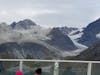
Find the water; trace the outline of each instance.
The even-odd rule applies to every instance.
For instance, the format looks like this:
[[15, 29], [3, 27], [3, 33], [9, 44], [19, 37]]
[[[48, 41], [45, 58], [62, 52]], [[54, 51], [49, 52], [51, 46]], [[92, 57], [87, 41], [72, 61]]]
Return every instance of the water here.
[[60, 63], [59, 74], [62, 75], [87, 75], [87, 66], [88, 64], [74, 63]]

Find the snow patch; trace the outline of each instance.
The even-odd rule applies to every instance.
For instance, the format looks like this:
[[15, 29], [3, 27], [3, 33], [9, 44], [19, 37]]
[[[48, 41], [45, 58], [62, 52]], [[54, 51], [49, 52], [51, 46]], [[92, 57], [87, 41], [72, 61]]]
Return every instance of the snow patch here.
[[71, 56], [75, 56], [79, 55], [83, 50], [84, 52], [84, 49], [76, 49], [78, 50], [70, 51], [63, 51], [62, 54], [63, 57]]
[[[70, 38], [76, 46], [78, 49], [73, 51], [63, 51], [61, 54], [63, 55], [63, 57], [66, 57], [66, 56], [75, 56], [79, 54], [83, 51], [88, 48], [88, 47], [77, 42], [77, 39], [81, 37], [84, 34], [81, 32], [78, 34], [72, 35], [77, 32], [78, 30], [73, 31], [68, 35]], [[82, 30], [81, 31], [82, 31]]]
[[95, 35], [97, 36], [96, 37], [100, 39], [100, 33], [99, 33]]

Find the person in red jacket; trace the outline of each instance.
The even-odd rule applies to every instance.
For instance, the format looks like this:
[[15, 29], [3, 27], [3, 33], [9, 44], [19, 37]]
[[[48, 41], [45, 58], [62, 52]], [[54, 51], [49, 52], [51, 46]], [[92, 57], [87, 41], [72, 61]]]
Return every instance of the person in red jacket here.
[[22, 71], [18, 71], [17, 70], [16, 75], [23, 75], [23, 72]]
[[42, 70], [43, 69], [39, 68], [35, 70], [35, 75], [41, 75], [42, 74]]

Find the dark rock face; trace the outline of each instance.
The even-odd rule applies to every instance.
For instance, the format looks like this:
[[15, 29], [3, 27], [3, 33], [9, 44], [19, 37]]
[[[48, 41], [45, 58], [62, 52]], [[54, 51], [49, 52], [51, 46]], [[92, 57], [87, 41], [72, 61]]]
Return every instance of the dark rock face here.
[[11, 28], [14, 29], [16, 25], [16, 22], [14, 22], [11, 24]]
[[89, 24], [83, 31], [84, 34], [83, 35], [79, 40], [78, 42], [88, 46], [90, 46], [98, 42], [99, 40], [100, 42], [100, 38], [98, 38], [97, 39], [96, 34], [100, 33], [100, 19], [97, 20]]
[[[5, 57], [6, 55], [11, 57], [12, 58], [19, 58], [19, 53], [22, 57], [23, 55], [23, 58], [26, 58], [27, 56], [31, 56], [33, 58], [39, 58], [37, 59], [42, 58], [47, 58], [51, 57], [51, 59], [54, 55], [53, 54], [55, 53], [51, 53], [50, 50], [42, 45], [36, 43], [28, 42], [19, 43], [13, 42], [7, 42], [9, 43], [0, 44], [0, 54], [4, 53], [3, 54], [5, 53]], [[2, 58], [2, 54], [0, 57]], [[25, 55], [26, 57], [24, 57]]]
[[59, 27], [59, 28], [63, 33], [67, 35], [68, 34], [72, 32], [73, 31], [78, 30], [78, 28], [66, 27]]
[[78, 31], [74, 33], [71, 35], [76, 35], [82, 32]]
[[92, 46], [86, 50], [82, 52], [77, 56], [76, 55], [75, 59], [80, 60], [89, 60], [93, 61], [93, 60], [97, 61], [100, 60], [100, 43], [98, 44], [97, 44], [93, 46]]
[[32, 21], [28, 19], [26, 19], [22, 21], [17, 22], [19, 23], [13, 22], [11, 25], [11, 27], [14, 29], [28, 29], [32, 27], [30, 26], [35, 26], [37, 24]]
[[74, 45], [72, 41], [68, 36], [63, 34], [58, 28], [53, 28], [49, 34], [47, 35], [52, 38], [51, 39], [51, 40], [46, 41], [49, 43], [49, 44], [54, 46], [62, 50], [67, 50], [68, 51], [69, 50], [73, 50], [77, 49], [75, 45]]

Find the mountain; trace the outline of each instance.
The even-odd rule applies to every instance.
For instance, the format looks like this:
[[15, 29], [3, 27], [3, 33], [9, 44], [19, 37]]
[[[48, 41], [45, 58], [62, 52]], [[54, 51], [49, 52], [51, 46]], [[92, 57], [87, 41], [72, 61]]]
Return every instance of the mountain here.
[[74, 58], [74, 59], [79, 60], [89, 60], [94, 61], [92, 60], [96, 61], [100, 61], [100, 43], [96, 44], [87, 49], [79, 54], [79, 55]]
[[75, 29], [58, 28], [60, 27], [56, 28], [45, 28], [36, 24], [36, 23], [28, 19], [23, 20], [18, 22], [13, 22], [12, 24], [8, 25], [4, 23], [3, 22], [0, 26], [0, 58], [29, 58], [48, 59], [46, 58], [53, 59], [59, 59], [69, 55], [73, 56], [71, 55], [73, 55], [72, 51], [74, 51], [78, 49], [76, 46], [67, 34], [66, 34], [63, 32], [69, 33]]
[[48, 59], [53, 58], [55, 58], [56, 60], [57, 56], [57, 55], [46, 47], [40, 44], [33, 42], [24, 42], [20, 43], [14, 42], [9, 42], [1, 44], [0, 45], [0, 58], [5, 58], [3, 59], [12, 58], [21, 58], [19, 59], [24, 58], [32, 58], [41, 59], [39, 58], [43, 59], [46, 58], [44, 59], [50, 58]]
[[37, 24], [29, 19], [24, 19], [26, 20], [19, 21], [18, 23], [14, 22], [11, 24], [11, 27], [14, 29], [28, 29], [36, 25], [37, 25]]
[[59, 49], [63, 50], [67, 50], [68, 51], [77, 49], [77, 48], [72, 41], [68, 36], [63, 34], [62, 31], [61, 32], [59, 28], [53, 28], [47, 36], [51, 38], [51, 39], [47, 41], [49, 44], [54, 46], [58, 48]]
[[91, 23], [83, 30], [83, 34], [81, 38], [80, 37], [78, 42], [87, 46], [90, 46], [98, 42], [100, 42], [100, 18], [95, 21]]

